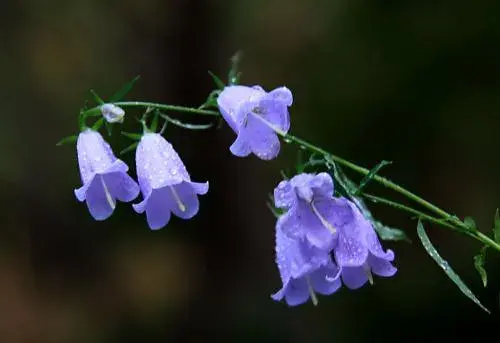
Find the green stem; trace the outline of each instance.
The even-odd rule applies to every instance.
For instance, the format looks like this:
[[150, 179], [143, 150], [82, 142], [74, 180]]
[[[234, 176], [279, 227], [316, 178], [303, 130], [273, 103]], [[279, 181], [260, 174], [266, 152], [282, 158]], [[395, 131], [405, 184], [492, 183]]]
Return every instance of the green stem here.
[[441, 219], [433, 217], [427, 214], [413, 208], [387, 199], [369, 194], [363, 193], [363, 197], [364, 197], [371, 201], [375, 203], [379, 203], [387, 205], [392, 207], [412, 214], [424, 220], [438, 224], [452, 229], [457, 230], [457, 228], [449, 223]]
[[[313, 152], [329, 157], [334, 161], [361, 174], [366, 175], [371, 171], [339, 157], [334, 155], [310, 143], [292, 135], [285, 133], [276, 132], [280, 135], [287, 141], [296, 143], [308, 149]], [[454, 217], [440, 208], [423, 199], [389, 180], [376, 174], [373, 179], [386, 187], [395, 191], [414, 201], [419, 204], [442, 217], [448, 219]]]
[[214, 111], [194, 108], [181, 106], [161, 104], [157, 103], [150, 102], [129, 101], [125, 102], [114, 102], [113, 104], [117, 106], [124, 107], [137, 107], [154, 108], [169, 111], [188, 113], [195, 114], [208, 115], [217, 116], [221, 114], [217, 111]]
[[[367, 198], [373, 201], [382, 203], [413, 214], [425, 220], [456, 230], [469, 236], [500, 252], [500, 244], [496, 242], [476, 229], [471, 228], [451, 214], [425, 200], [411, 192], [383, 177], [375, 175], [373, 179], [388, 188], [410, 199], [438, 215], [440, 218], [436, 218], [412, 208], [386, 199], [370, 195], [363, 195]], [[334, 161], [363, 175], [367, 175], [370, 171], [349, 161], [334, 155], [310, 143], [290, 134], [278, 131], [275, 131], [287, 142], [293, 142], [313, 152], [330, 158]]]
[[475, 238], [480, 241], [486, 245], [491, 247], [500, 252], [500, 244], [496, 242], [481, 232], [476, 230], [472, 231], [471, 232], [471, 236]]

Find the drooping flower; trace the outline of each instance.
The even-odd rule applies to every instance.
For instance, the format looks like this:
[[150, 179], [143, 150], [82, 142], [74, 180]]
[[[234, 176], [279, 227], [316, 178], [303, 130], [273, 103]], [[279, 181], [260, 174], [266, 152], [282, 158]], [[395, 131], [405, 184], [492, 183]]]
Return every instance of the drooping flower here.
[[217, 101], [219, 109], [224, 119], [237, 135], [235, 142], [231, 145], [230, 150], [235, 156], [244, 157], [252, 153], [261, 159], [268, 160], [275, 158], [278, 154], [280, 149], [280, 143], [276, 133], [278, 132], [282, 134], [288, 132], [290, 125], [288, 107], [292, 105], [293, 100], [292, 93], [285, 87], [277, 88], [270, 92], [267, 92], [259, 86], [250, 87], [237, 85], [225, 87], [218, 97]]
[[120, 107], [110, 103], [105, 103], [107, 104], [103, 104], [100, 108], [102, 114], [106, 121], [110, 123], [123, 123], [125, 114], [125, 111], [121, 108]]
[[338, 226], [339, 231], [337, 240], [334, 247], [334, 253], [335, 259], [342, 271], [342, 280], [347, 287], [353, 289], [361, 287], [368, 281], [373, 282], [372, 277], [372, 273], [383, 277], [389, 277], [394, 275], [397, 270], [391, 263], [394, 259], [394, 253], [390, 250], [384, 252], [371, 222], [365, 218], [356, 205], [352, 202], [344, 198], [340, 198], [338, 203], [343, 203], [344, 210], [342, 213], [344, 224]]
[[281, 181], [275, 189], [274, 194], [275, 206], [288, 211], [282, 216], [282, 230], [290, 237], [301, 239], [305, 239], [312, 245], [320, 249], [332, 249], [337, 232], [338, 225], [343, 225], [343, 218], [337, 214], [342, 209], [337, 202], [337, 199], [333, 197], [333, 181], [330, 175], [326, 173], [312, 174], [303, 173], [293, 177], [292, 179]]
[[169, 221], [172, 213], [180, 218], [188, 219], [196, 215], [199, 209], [198, 195], [206, 194], [209, 186], [208, 182], [204, 183], [191, 182], [190, 176], [181, 160], [171, 144], [164, 139], [160, 134], [152, 133], [146, 133], [141, 139], [136, 151], [136, 162], [138, 179], [144, 201], [133, 205], [136, 212], [141, 213], [146, 212], [147, 220], [151, 229], [159, 229], [165, 226]]
[[311, 246], [306, 240], [291, 238], [282, 231], [282, 225], [283, 217], [279, 218], [276, 227], [276, 260], [283, 286], [278, 292], [272, 295], [273, 300], [279, 301], [284, 298], [289, 306], [295, 306], [304, 303], [310, 298], [316, 306], [317, 301], [316, 292], [325, 295], [330, 295], [336, 291], [341, 287], [340, 274], [340, 270], [331, 259], [329, 252]]
[[116, 199], [125, 202], [131, 201], [137, 197], [139, 193], [139, 187], [135, 181], [127, 174], [128, 166], [114, 155], [111, 148], [99, 133], [90, 129], [88, 129], [80, 133], [77, 142], [77, 152], [80, 172], [83, 185], [81, 188], [75, 190], [75, 195], [80, 202], [86, 201], [89, 210], [94, 219], [99, 220], [105, 220], [112, 214], [116, 206]]

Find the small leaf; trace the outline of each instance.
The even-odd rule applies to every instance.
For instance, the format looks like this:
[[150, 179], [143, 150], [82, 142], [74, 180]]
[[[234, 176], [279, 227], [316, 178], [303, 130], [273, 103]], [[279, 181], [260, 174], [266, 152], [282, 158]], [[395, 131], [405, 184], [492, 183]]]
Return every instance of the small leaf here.
[[267, 202], [266, 204], [267, 206], [276, 218], [279, 218], [284, 212], [283, 210], [276, 208], [273, 206], [272, 202]]
[[129, 146], [121, 151], [120, 150], [120, 155], [123, 155], [124, 154], [132, 151], [138, 146], [139, 142], [135, 142], [133, 143]]
[[228, 75], [228, 83], [231, 85], [236, 85], [240, 82], [239, 81], [241, 74], [238, 70], [239, 68], [239, 64], [241, 60], [242, 56], [242, 52], [238, 50], [231, 58], [231, 68]]
[[494, 221], [494, 238], [495, 242], [500, 244], [500, 216], [499, 209], [497, 209], [495, 214]]
[[477, 298], [456, 273], [451, 267], [446, 260], [441, 257], [436, 249], [432, 244], [429, 238], [426, 233], [421, 220], [419, 220], [417, 227], [417, 232], [420, 239], [425, 249], [428, 254], [443, 270], [448, 277], [455, 283], [465, 296], [466, 296], [488, 313], [490, 312], [487, 308], [483, 306]]
[[213, 125], [212, 123], [206, 124], [195, 124], [185, 123], [178, 120], [172, 118], [164, 114], [160, 114], [160, 116], [166, 120], [174, 125], [187, 129], [194, 130], [203, 130], [211, 128]]
[[123, 132], [120, 132], [122, 135], [133, 140], [137, 140], [137, 141], [141, 140], [142, 136], [142, 134], [131, 133], [122, 131]]
[[105, 122], [105, 121], [104, 117], [99, 118], [97, 121], [96, 121], [92, 127], [92, 130], [97, 131], [100, 129]]
[[484, 267], [485, 263], [486, 255], [486, 253], [488, 246], [483, 246], [485, 247], [482, 247], [478, 255], [474, 256], [474, 265], [480, 276], [482, 280], [483, 284], [483, 285], [486, 289], [487, 285], [487, 273]]
[[138, 75], [125, 84], [114, 94], [109, 98], [109, 102], [115, 102], [120, 101], [124, 97], [131, 91], [135, 84], [140, 78], [140, 75]]
[[106, 121], [105, 120], [104, 124], [107, 130], [108, 135], [111, 136], [112, 136], [113, 124], [110, 123]]
[[217, 99], [216, 99], [221, 92], [221, 90], [215, 90], [211, 92], [204, 103], [198, 107], [198, 109], [217, 108], [218, 108]]
[[69, 136], [62, 139], [56, 143], [56, 146], [60, 146], [65, 144], [72, 143], [76, 142], [78, 137], [76, 136], [78, 135], [71, 135], [73, 136]]
[[220, 78], [210, 71], [208, 71], [209, 74], [212, 78], [216, 86], [220, 89], [224, 89], [226, 85], [224, 83]]
[[156, 132], [157, 131], [159, 118], [160, 113], [159, 111], [155, 111], [151, 125], [150, 129], [152, 132]]
[[464, 220], [464, 224], [471, 229], [476, 229], [477, 227], [475, 222], [473, 218], [471, 217], [465, 217]]
[[373, 221], [374, 227], [380, 239], [387, 241], [401, 241], [403, 240], [408, 242], [411, 243], [411, 241], [408, 237], [405, 232], [399, 229], [394, 228], [387, 226], [382, 223], [378, 221]]
[[91, 88], [90, 92], [92, 95], [95, 101], [100, 105], [101, 105], [105, 103], [99, 95], [92, 89]]
[[379, 163], [372, 169], [369, 172], [361, 181], [358, 188], [357, 189], [354, 194], [355, 195], [359, 195], [363, 188], [367, 186], [368, 184], [382, 168], [388, 165], [392, 164], [392, 162], [383, 160]]

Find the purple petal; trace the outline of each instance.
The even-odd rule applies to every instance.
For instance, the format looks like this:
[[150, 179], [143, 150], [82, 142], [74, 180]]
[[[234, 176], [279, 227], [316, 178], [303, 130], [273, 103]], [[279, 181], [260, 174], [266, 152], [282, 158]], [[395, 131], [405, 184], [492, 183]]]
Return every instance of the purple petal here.
[[89, 211], [94, 219], [100, 221], [104, 220], [110, 217], [113, 212], [116, 205], [114, 197], [110, 193], [105, 191], [105, 183], [102, 175], [96, 175], [89, 186], [86, 192], [86, 201]]
[[[355, 267], [363, 265], [366, 261], [368, 257], [368, 251], [361, 241], [358, 240], [354, 235], [346, 234], [339, 234], [338, 237], [337, 245], [335, 249], [335, 258], [338, 264], [343, 267]], [[352, 230], [356, 230], [353, 226]]]
[[137, 183], [127, 174], [120, 172], [115, 172], [103, 175], [106, 184], [112, 196], [123, 202], [128, 202], [134, 200], [138, 196], [140, 191]]
[[240, 131], [237, 137], [247, 144], [255, 155], [261, 159], [266, 160], [274, 159], [278, 154], [280, 150], [280, 142], [275, 132], [268, 126], [254, 115], [248, 115], [246, 122], [246, 126], [240, 128]]
[[391, 250], [383, 251], [382, 247], [375, 231], [371, 223], [364, 219], [366, 221], [366, 225], [370, 228], [367, 228], [365, 238], [367, 247], [372, 254], [376, 257], [385, 260], [390, 261], [394, 261], [394, 254]]
[[343, 267], [341, 272], [343, 282], [348, 288], [353, 289], [357, 289], [361, 287], [368, 281], [368, 277], [365, 270], [361, 267]]
[[219, 94], [217, 101], [219, 109], [224, 119], [233, 130], [234, 132], [238, 133], [241, 126], [248, 112], [242, 111], [240, 109], [242, 105], [249, 101], [253, 103], [256, 99], [266, 93], [262, 89], [244, 86], [228, 86]]
[[230, 147], [230, 150], [232, 154], [238, 157], [245, 157], [249, 155], [252, 152], [249, 144], [246, 139], [244, 135], [238, 135], [236, 139]]
[[189, 182], [197, 195], [203, 195], [207, 193], [209, 188], [209, 182], [200, 183], [196, 182]]
[[293, 97], [291, 92], [288, 88], [284, 87], [280, 87], [273, 90], [269, 93], [274, 100], [282, 102], [287, 106], [291, 106], [293, 102]]
[[310, 182], [310, 187], [314, 189], [315, 198], [323, 197], [328, 198], [332, 198], [334, 193], [334, 187], [332, 177], [327, 173], [323, 172], [316, 175]]
[[[311, 245], [323, 250], [331, 248], [335, 237], [313, 211], [311, 205], [301, 200], [292, 208], [288, 212], [282, 216], [281, 226], [286, 235], [297, 238], [306, 238]], [[326, 222], [331, 223], [333, 213], [331, 209], [332, 204], [326, 201], [320, 201], [314, 205], [319, 213], [323, 217]]]
[[168, 201], [168, 208], [177, 216], [183, 219], [189, 219], [196, 215], [199, 209], [199, 204], [198, 197], [190, 183], [183, 182], [182, 184], [171, 186], [166, 187], [167, 191], [171, 193], [167, 195]]
[[149, 189], [157, 189], [165, 186], [178, 184], [184, 181], [190, 181], [190, 177], [182, 161], [171, 144], [166, 141], [161, 135], [153, 133], [147, 133], [142, 137], [136, 152], [136, 166], [139, 183], [144, 197], [146, 197]]
[[308, 300], [310, 295], [308, 286], [307, 281], [303, 278], [299, 279], [294, 279], [290, 280], [290, 281], [286, 287], [285, 294], [285, 300], [289, 306], [296, 306], [304, 303]]
[[366, 226], [366, 222], [357, 220], [360, 219], [353, 210], [354, 204], [344, 198], [340, 198], [335, 201], [336, 207], [335, 213], [336, 214], [334, 222], [339, 231], [337, 243], [335, 250], [335, 257], [338, 264], [342, 267], [355, 267], [363, 265], [367, 260], [369, 252], [364, 241], [364, 236], [368, 227]]
[[289, 181], [284, 180], [280, 182], [274, 190], [274, 198], [275, 206], [279, 208], [283, 208], [288, 209], [295, 205], [297, 201], [297, 197], [293, 187]]
[[316, 292], [324, 295], [328, 295], [332, 294], [338, 290], [341, 286], [340, 275], [340, 269], [330, 262], [327, 266], [322, 267], [315, 271], [310, 274], [310, 280], [313, 288]]
[[171, 215], [170, 210], [167, 206], [169, 200], [169, 196], [167, 188], [163, 188], [161, 189], [155, 189], [152, 193], [145, 206], [146, 213], [147, 219], [150, 229], [155, 230], [160, 229], [167, 225], [170, 219]]
[[384, 259], [378, 258], [375, 256], [370, 254], [368, 258], [368, 264], [371, 268], [371, 271], [375, 274], [379, 276], [386, 277], [390, 277], [394, 275], [397, 271], [397, 268], [396, 268], [388, 261]]

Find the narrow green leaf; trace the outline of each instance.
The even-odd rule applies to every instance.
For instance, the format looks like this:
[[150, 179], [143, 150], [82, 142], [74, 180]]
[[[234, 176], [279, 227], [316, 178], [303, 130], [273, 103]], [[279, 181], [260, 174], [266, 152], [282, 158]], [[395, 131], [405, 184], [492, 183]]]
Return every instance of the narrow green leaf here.
[[482, 247], [478, 255], [474, 256], [474, 265], [480, 276], [482, 280], [483, 284], [483, 285], [486, 289], [487, 286], [487, 273], [484, 267], [485, 266], [486, 258], [486, 252], [488, 248], [488, 246], [483, 246], [485, 247]]
[[203, 104], [198, 107], [198, 109], [216, 108], [218, 107], [217, 102], [217, 98], [221, 91], [222, 90], [217, 89], [217, 90], [212, 91], [208, 96], [206, 100]]
[[209, 74], [212, 78], [216, 86], [220, 89], [224, 89], [226, 85], [224, 83], [220, 78], [210, 71], [208, 71]]
[[142, 136], [142, 134], [132, 133], [121, 131], [120, 133], [124, 136], [133, 140], [137, 140], [137, 141], [141, 140]]
[[150, 129], [152, 132], [156, 132], [158, 127], [158, 124], [160, 113], [159, 111], [155, 111], [151, 125]]
[[464, 224], [471, 229], [476, 229], [477, 227], [475, 222], [473, 218], [471, 217], [465, 217], [464, 220]]
[[132, 89], [137, 81], [140, 79], [140, 75], [138, 75], [125, 84], [114, 94], [109, 98], [109, 102], [115, 102], [119, 101], [125, 97]]
[[393, 162], [384, 160], [379, 163], [372, 169], [369, 172], [361, 181], [358, 188], [357, 189], [354, 194], [354, 195], [358, 195], [361, 193], [362, 189], [366, 187], [368, 184], [382, 168], [388, 165], [393, 164], [391, 163]]
[[231, 58], [231, 68], [228, 75], [228, 83], [231, 85], [236, 85], [240, 82], [239, 81], [241, 74], [238, 70], [239, 68], [239, 64], [241, 60], [242, 56], [242, 52], [238, 50]]
[[104, 124], [106, 128], [107, 132], [109, 136], [112, 136], [113, 126], [114, 125], [110, 123], [106, 121], [105, 120]]
[[495, 214], [494, 221], [494, 238], [495, 242], [500, 243], [500, 216], [499, 209], [497, 209]]
[[277, 218], [279, 218], [282, 214], [281, 210], [274, 207], [271, 202], [266, 202], [267, 207], [269, 208], [273, 215]]
[[411, 243], [411, 241], [403, 230], [398, 229], [387, 226], [382, 223], [378, 221], [372, 221], [372, 222], [377, 233], [380, 238], [381, 239], [387, 241], [406, 241], [410, 243]]
[[71, 135], [73, 136], [69, 136], [62, 139], [56, 143], [56, 146], [60, 146], [65, 144], [72, 143], [76, 142], [78, 137], [76, 136], [78, 135]]
[[488, 313], [491, 313], [487, 308], [482, 305], [478, 299], [466, 285], [451, 267], [446, 260], [441, 257], [436, 249], [432, 244], [429, 238], [426, 233], [421, 220], [419, 220], [417, 227], [417, 232], [420, 239], [425, 249], [428, 254], [443, 270], [448, 277], [457, 285], [461, 292], [475, 303], [481, 308]]
[[174, 119], [164, 114], [160, 114], [160, 116], [166, 120], [174, 125], [187, 129], [194, 130], [203, 130], [211, 128], [213, 125], [212, 123], [206, 124], [195, 124], [185, 123], [180, 121], [176, 119]]
[[96, 121], [92, 127], [92, 130], [97, 131], [100, 129], [105, 122], [105, 121], [104, 117], [99, 118], [97, 121]]
[[99, 95], [92, 89], [91, 88], [90, 93], [91, 93], [93, 97], [97, 104], [101, 105], [105, 103]]
[[133, 143], [129, 146], [121, 151], [120, 150], [120, 155], [122, 155], [129, 152], [133, 151], [138, 146], [139, 142], [135, 142]]

